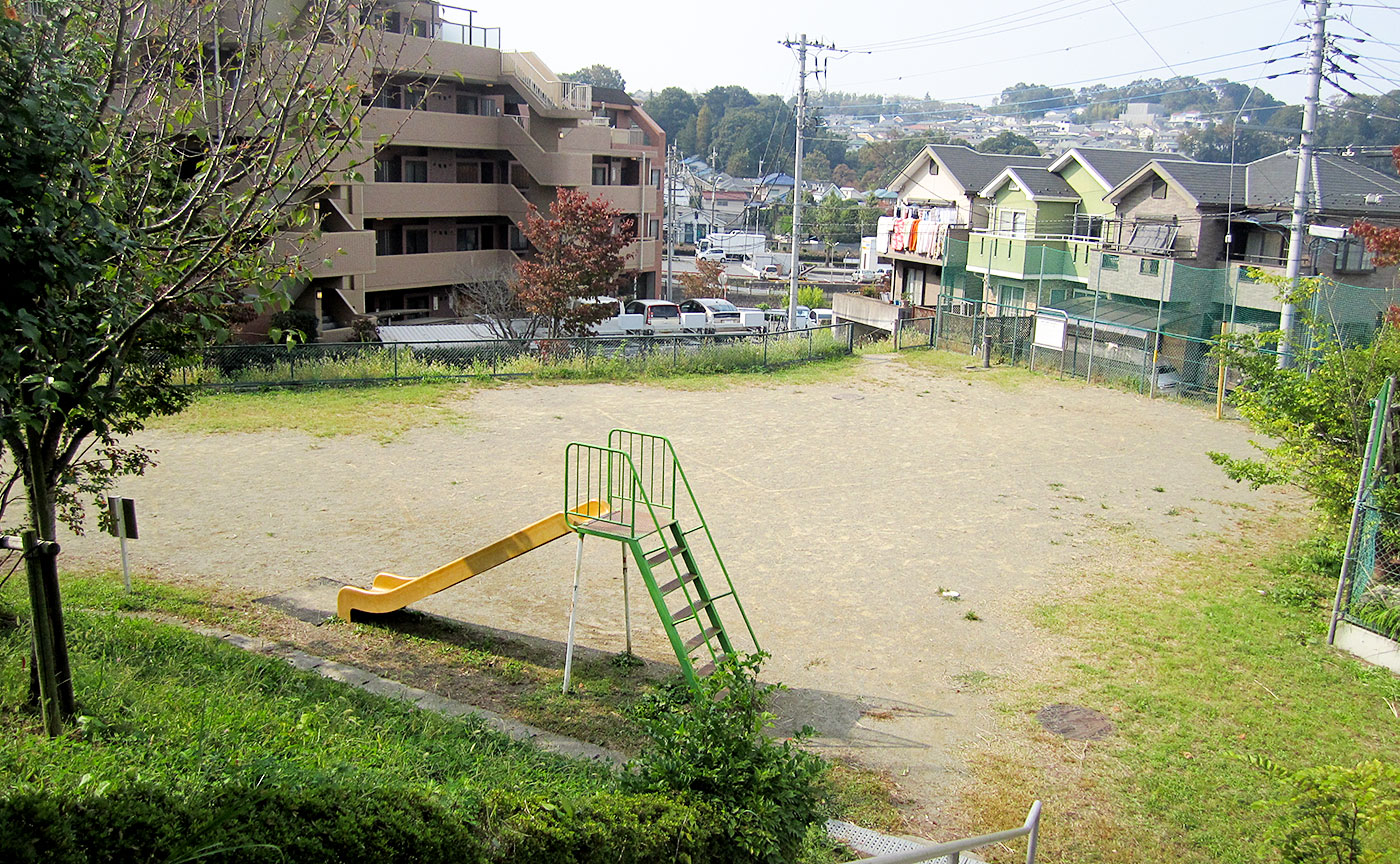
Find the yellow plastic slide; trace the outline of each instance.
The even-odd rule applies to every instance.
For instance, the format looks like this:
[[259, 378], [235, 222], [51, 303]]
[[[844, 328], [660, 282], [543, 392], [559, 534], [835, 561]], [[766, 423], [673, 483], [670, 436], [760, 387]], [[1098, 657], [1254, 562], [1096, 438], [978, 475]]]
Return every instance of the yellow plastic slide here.
[[[455, 561], [415, 578], [407, 578], [389, 573], [380, 573], [374, 578], [372, 587], [364, 589], [346, 585], [339, 590], [337, 598], [337, 614], [348, 622], [354, 610], [370, 613], [385, 613], [395, 611], [435, 593], [446, 589], [570, 533], [565, 512], [561, 511], [528, 526]], [[607, 513], [609, 508], [604, 502], [595, 500], [568, 512], [571, 517], [597, 518]]]

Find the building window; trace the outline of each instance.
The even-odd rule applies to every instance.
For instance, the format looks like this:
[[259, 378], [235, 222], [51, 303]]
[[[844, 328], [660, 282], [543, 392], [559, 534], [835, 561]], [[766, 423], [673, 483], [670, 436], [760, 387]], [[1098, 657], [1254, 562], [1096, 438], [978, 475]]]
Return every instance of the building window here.
[[428, 22], [420, 19], [412, 19], [409, 24], [408, 30], [410, 35], [421, 37], [427, 37], [428, 33]]
[[659, 221], [656, 219], [650, 219], [648, 223], [648, 229], [647, 238], [656, 238], [659, 234]]
[[997, 210], [997, 232], [1009, 234], [1015, 237], [1025, 237], [1027, 228], [1027, 214], [1023, 211]]
[[406, 103], [404, 107], [410, 109], [423, 110], [427, 110], [428, 104], [428, 88], [424, 85], [411, 85], [405, 88], [405, 97]]
[[1141, 275], [1157, 276], [1160, 271], [1160, 261], [1157, 259], [1147, 259], [1145, 258], [1140, 260], [1139, 267], [1139, 271]]
[[1153, 199], [1164, 200], [1167, 196], [1167, 182], [1160, 177], [1154, 176], [1152, 181], [1151, 190], [1151, 196]]
[[1119, 268], [1119, 256], [1110, 254], [1103, 254], [1101, 258], [1101, 268], [1104, 270], [1117, 271]]
[[460, 115], [476, 115], [480, 113], [479, 108], [479, 100], [476, 95], [461, 93], [456, 93], [456, 113]]
[[1346, 238], [1337, 245], [1334, 269], [1339, 272], [1372, 272], [1375, 268], [1372, 253], [1366, 249], [1364, 241], [1358, 238]]
[[399, 159], [395, 157], [380, 157], [375, 160], [374, 178], [376, 182], [401, 182], [402, 178]]
[[423, 254], [428, 252], [428, 229], [423, 225], [403, 228], [403, 254]]
[[473, 184], [481, 182], [481, 164], [477, 162], [466, 162], [460, 161], [456, 163], [456, 182], [460, 184]]
[[519, 252], [527, 250], [528, 244], [525, 237], [516, 225], [512, 224], [509, 230], [509, 239], [510, 249], [514, 251]]
[[403, 254], [401, 231], [398, 227], [376, 229], [375, 233], [376, 241], [376, 255], [382, 256]]
[[595, 164], [592, 168], [592, 185], [597, 186], [601, 186], [608, 185], [608, 170], [606, 165]]
[[1075, 214], [1073, 218], [1072, 235], [1076, 237], [1093, 238], [1097, 239], [1102, 237], [1104, 217], [1086, 214]]
[[402, 163], [402, 181], [412, 183], [426, 183], [428, 179], [428, 165], [426, 159], [415, 159], [403, 158]]
[[650, 173], [651, 185], [657, 188], [661, 188], [661, 173], [660, 169], [652, 169]]
[[480, 239], [480, 230], [479, 226], [459, 226], [456, 233], [457, 237], [456, 247], [458, 251], [476, 251], [481, 248]]
[[935, 176], [939, 174], [940, 169], [938, 163], [931, 159], [928, 165], [928, 174], [931, 176]]

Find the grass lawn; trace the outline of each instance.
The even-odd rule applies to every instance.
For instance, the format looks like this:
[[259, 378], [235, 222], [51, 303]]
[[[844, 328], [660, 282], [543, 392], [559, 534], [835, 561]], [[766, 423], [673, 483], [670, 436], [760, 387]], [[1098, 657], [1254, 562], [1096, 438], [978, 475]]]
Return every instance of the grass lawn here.
[[[1272, 859], [1265, 832], [1271, 816], [1255, 803], [1281, 794], [1270, 776], [1240, 757], [1259, 754], [1290, 770], [1325, 764], [1352, 766], [1366, 759], [1400, 762], [1400, 678], [1342, 655], [1325, 646], [1326, 618], [1334, 583], [1308, 555], [1280, 553], [1303, 542], [1308, 520], [1292, 517], [1255, 518], [1232, 545], [1218, 540], [1197, 553], [1162, 557], [1149, 572], [1094, 575], [1083, 597], [1040, 605], [1037, 624], [1059, 638], [1063, 656], [1048, 664], [1041, 679], [1005, 692], [1001, 705], [1010, 736], [983, 750], [974, 761], [975, 780], [964, 806], [987, 824], [1015, 824], [1032, 798], [1046, 801], [1042, 860], [1049, 862], [1243, 862]], [[1115, 722], [1117, 733], [1100, 742], [1059, 739], [1040, 727], [1034, 715], [1041, 706], [1061, 702], [1095, 708]], [[1377, 862], [1400, 862], [1400, 832], [1393, 830], [1375, 842], [1386, 851]]]

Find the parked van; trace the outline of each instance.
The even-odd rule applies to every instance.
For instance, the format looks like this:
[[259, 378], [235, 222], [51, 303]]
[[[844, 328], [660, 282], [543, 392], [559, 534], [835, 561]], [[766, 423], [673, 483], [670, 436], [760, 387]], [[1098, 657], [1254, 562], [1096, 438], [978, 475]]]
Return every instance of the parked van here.
[[653, 332], [679, 332], [682, 325], [681, 313], [678, 305], [668, 301], [652, 299], [640, 299], [629, 302], [625, 309], [625, 313], [640, 315], [644, 326]]

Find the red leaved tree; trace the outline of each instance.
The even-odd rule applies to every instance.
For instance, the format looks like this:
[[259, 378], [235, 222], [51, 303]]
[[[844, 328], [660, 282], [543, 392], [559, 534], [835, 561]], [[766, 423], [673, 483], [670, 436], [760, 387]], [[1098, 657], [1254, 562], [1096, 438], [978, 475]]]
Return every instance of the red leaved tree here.
[[590, 325], [610, 316], [615, 310], [605, 305], [579, 302], [614, 293], [622, 283], [624, 260], [622, 252], [634, 233], [634, 222], [603, 199], [592, 199], [577, 189], [562, 188], [550, 208], [552, 218], [546, 219], [531, 205], [523, 232], [536, 252], [517, 267], [517, 292], [526, 312], [548, 322], [550, 337], [587, 333]]
[[[1365, 220], [1356, 220], [1350, 230], [1353, 235], [1364, 240], [1367, 250], [1373, 254], [1376, 266], [1382, 267], [1400, 263], [1400, 227], [1379, 227]], [[1392, 162], [1400, 173], [1400, 145], [1391, 150]]]

